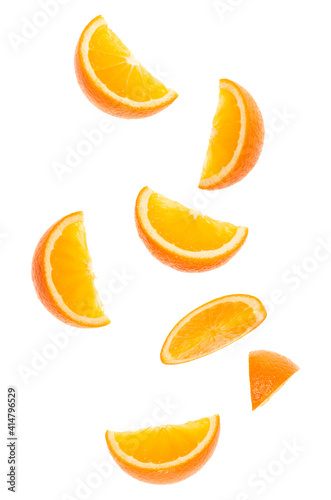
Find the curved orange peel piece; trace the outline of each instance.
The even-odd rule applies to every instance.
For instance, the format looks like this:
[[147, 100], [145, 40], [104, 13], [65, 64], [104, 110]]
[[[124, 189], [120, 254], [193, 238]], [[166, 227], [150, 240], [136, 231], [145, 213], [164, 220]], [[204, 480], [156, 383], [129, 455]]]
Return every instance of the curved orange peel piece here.
[[34, 253], [32, 265], [32, 278], [38, 297], [48, 311], [58, 319], [73, 326], [90, 328], [104, 326], [110, 323], [109, 319], [104, 313], [102, 304], [94, 284], [95, 276], [92, 269], [92, 261], [88, 250], [82, 212], [75, 212], [61, 219], [50, 227], [41, 238]]
[[128, 474], [141, 481], [156, 484], [170, 484], [186, 479], [194, 474], [205, 465], [212, 455], [218, 442], [220, 431], [220, 420], [218, 415], [179, 425], [169, 425], [126, 432], [106, 432], [106, 439], [109, 451], [118, 465]]

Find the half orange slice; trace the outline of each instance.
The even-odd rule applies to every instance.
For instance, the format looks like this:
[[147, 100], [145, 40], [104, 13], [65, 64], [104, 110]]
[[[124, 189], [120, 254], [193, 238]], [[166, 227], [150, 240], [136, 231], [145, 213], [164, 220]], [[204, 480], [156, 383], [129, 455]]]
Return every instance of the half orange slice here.
[[252, 406], [252, 410], [254, 410], [260, 406], [264, 405], [286, 382], [291, 376], [299, 370], [299, 367], [289, 359], [282, 355], [271, 351], [261, 350], [259, 351], [254, 351], [249, 353], [249, 371], [251, 395]]
[[101, 327], [110, 323], [109, 319], [104, 313], [102, 304], [94, 284], [95, 276], [92, 269], [92, 263], [90, 254], [88, 250], [82, 212], [76, 212], [63, 218], [49, 228], [40, 240], [34, 253], [32, 265], [32, 278], [38, 297], [49, 312], [65, 323], [79, 327]]
[[227, 79], [221, 79], [219, 83], [219, 103], [213, 120], [211, 133], [207, 152], [202, 171], [199, 188], [212, 190], [227, 187], [243, 179], [254, 167], [261, 153], [264, 139], [264, 127], [262, 115], [254, 99], [243, 87]]
[[157, 193], [146, 187], [140, 191], [136, 201], [135, 216], [138, 233], [148, 250], [161, 262], [177, 270], [189, 272], [201, 272], [216, 268], [224, 264], [236, 254], [246, 240], [248, 229], [244, 227], [238, 227], [232, 224], [213, 219], [207, 216], [202, 215], [199, 211], [188, 208]]
[[169, 106], [177, 97], [177, 93], [167, 87], [144, 68], [131, 52], [108, 27], [102, 16], [97, 16], [85, 28], [79, 39], [75, 55], [75, 70], [78, 82], [85, 95], [93, 104], [106, 113], [123, 118], [140, 118], [152, 115]]
[[191, 476], [204, 466], [213, 454], [218, 441], [220, 430], [220, 420], [218, 415], [213, 416], [181, 425], [170, 425], [127, 432], [106, 432], [106, 439], [109, 451], [119, 466], [128, 474], [141, 481], [157, 484], [167, 484], [181, 481]]
[[161, 350], [161, 361], [166, 364], [179, 364], [194, 360], [210, 354], [231, 344], [249, 333], [260, 325], [267, 316], [266, 310], [260, 300], [250, 295], [229, 295], [211, 301], [194, 310], [179, 321], [169, 334]]

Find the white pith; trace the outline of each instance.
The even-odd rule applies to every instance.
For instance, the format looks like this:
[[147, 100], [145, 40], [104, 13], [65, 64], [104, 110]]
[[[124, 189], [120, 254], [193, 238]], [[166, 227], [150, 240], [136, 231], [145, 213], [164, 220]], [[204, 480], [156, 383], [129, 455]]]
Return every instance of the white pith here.
[[209, 417], [210, 424], [209, 429], [204, 439], [188, 454], [173, 461], [167, 462], [160, 464], [148, 463], [142, 462], [123, 452], [119, 446], [115, 436], [116, 433], [111, 431], [107, 431], [108, 440], [111, 446], [112, 451], [125, 462], [137, 467], [144, 469], [155, 469], [159, 470], [166, 469], [177, 466], [188, 461], [195, 456], [201, 452], [209, 444], [215, 433], [218, 420], [218, 415], [213, 415], [215, 416]]
[[179, 255], [196, 259], [211, 259], [227, 253], [237, 246], [243, 239], [246, 233], [246, 227], [237, 227], [237, 231], [234, 237], [227, 243], [223, 245], [220, 249], [195, 251], [184, 250], [171, 243], [168, 242], [160, 236], [151, 224], [148, 218], [148, 202], [149, 198], [153, 192], [150, 188], [145, 188], [145, 191], [140, 195], [138, 209], [142, 224], [145, 230], [152, 239], [171, 252]]
[[[241, 125], [237, 147], [230, 162], [227, 166], [223, 167], [219, 173], [205, 179], [201, 179], [199, 183], [199, 187], [203, 188], [212, 185], [216, 184], [229, 174], [229, 173], [235, 166], [242, 149], [244, 142], [245, 138], [246, 124], [246, 113], [244, 103], [242, 98], [236, 87], [228, 82], [220, 82], [219, 87], [221, 89], [225, 89], [231, 92], [235, 97], [240, 111], [241, 119]], [[211, 139], [215, 130], [212, 128], [211, 135]], [[202, 170], [204, 170], [205, 163]]]
[[[145, 109], [149, 107], [153, 108], [172, 100], [177, 95], [175, 91], [171, 89], [168, 89], [168, 93], [161, 98], [157, 99], [152, 99], [148, 101], [139, 102], [126, 98], [124, 98], [113, 92], [103, 83], [100, 80], [95, 73], [90, 63], [88, 55], [89, 42], [93, 34], [99, 27], [107, 24], [104, 18], [100, 17], [95, 20], [85, 32], [81, 41], [81, 52], [85, 68], [92, 78], [97, 87], [105, 94], [119, 102], [132, 107]], [[132, 54], [130, 56], [135, 64], [139, 64]]]
[[108, 317], [104, 315], [98, 318], [90, 318], [86, 316], [81, 316], [72, 311], [65, 303], [54, 285], [52, 278], [51, 253], [54, 247], [56, 241], [61, 235], [64, 229], [71, 224], [78, 222], [83, 222], [83, 213], [78, 213], [67, 218], [54, 230], [49, 238], [45, 249], [44, 260], [44, 267], [46, 275], [46, 281], [54, 301], [72, 320], [78, 323], [84, 323], [84, 325], [99, 325], [109, 322]]

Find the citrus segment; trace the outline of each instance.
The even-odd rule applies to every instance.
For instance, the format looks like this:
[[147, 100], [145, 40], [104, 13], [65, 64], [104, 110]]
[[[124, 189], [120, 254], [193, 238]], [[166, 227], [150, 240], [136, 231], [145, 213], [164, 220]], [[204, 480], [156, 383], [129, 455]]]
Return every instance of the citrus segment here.
[[179, 364], [198, 359], [225, 347], [236, 341], [253, 330], [263, 322], [267, 315], [266, 311], [262, 303], [255, 297], [248, 295], [230, 295], [208, 302], [191, 312], [178, 322], [169, 334], [161, 350], [161, 361], [166, 364]]
[[52, 314], [65, 323], [81, 327], [96, 327], [108, 325], [110, 321], [104, 313], [102, 304], [94, 284], [95, 276], [92, 269], [92, 260], [88, 250], [82, 212], [77, 212], [64, 217], [48, 229], [39, 242], [34, 254], [32, 266], [32, 279], [39, 298], [43, 304]]
[[219, 415], [214, 416], [180, 425], [169, 425], [128, 432], [106, 432], [106, 439], [109, 451], [120, 467], [131, 476], [142, 481], [157, 484], [174, 483], [186, 479], [198, 471], [209, 459], [213, 453], [218, 441], [220, 430], [220, 424]]
[[163, 263], [178, 270], [190, 272], [197, 272], [206, 271], [223, 265], [241, 248], [247, 236], [248, 229], [244, 227], [238, 227], [232, 224], [212, 219], [195, 210], [186, 207], [159, 194], [155, 193], [147, 187], [141, 190], [136, 200], [135, 216], [138, 233], [150, 252]]
[[239, 181], [249, 173], [256, 163], [261, 153], [264, 137], [264, 126], [261, 113], [256, 103], [250, 94], [241, 86], [229, 80], [223, 79], [219, 83], [219, 103], [212, 124], [212, 130], [199, 184], [200, 189], [217, 189], [229, 186]]
[[143, 67], [130, 51], [107, 25], [102, 16], [98, 16], [90, 22], [81, 35], [76, 49], [75, 60], [75, 69], [78, 82], [85, 94], [92, 103], [106, 113], [125, 118], [140, 118], [157, 113], [172, 103], [177, 97], [177, 93], [168, 88]]
[[258, 407], [264, 405], [285, 383], [291, 376], [299, 370], [299, 367], [289, 359], [281, 355], [270, 351], [261, 350], [257, 351], [249, 352], [249, 371], [251, 395], [252, 406], [252, 410], [254, 410]]

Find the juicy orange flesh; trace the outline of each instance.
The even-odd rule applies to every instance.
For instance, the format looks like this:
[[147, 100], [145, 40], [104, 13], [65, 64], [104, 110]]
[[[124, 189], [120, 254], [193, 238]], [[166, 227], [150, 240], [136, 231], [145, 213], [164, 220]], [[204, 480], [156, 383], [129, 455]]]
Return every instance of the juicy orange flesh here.
[[151, 75], [132, 55], [130, 51], [121, 41], [106, 25], [102, 25], [95, 30], [91, 37], [89, 44], [88, 55], [89, 61], [98, 79], [111, 91], [123, 98], [127, 98], [136, 102], [144, 102], [160, 98], [168, 93], [168, 89], [158, 80]]
[[218, 249], [230, 241], [235, 235], [237, 231], [237, 227], [229, 223], [218, 221], [202, 215], [198, 212], [190, 209], [157, 193], [153, 193], [149, 198], [148, 205], [148, 218], [152, 226], [163, 239], [171, 243], [184, 250], [191, 251], [205, 251]]
[[220, 90], [218, 106], [212, 124], [212, 129], [207, 152], [202, 171], [201, 179], [205, 179], [220, 173], [222, 169], [230, 163], [237, 148], [241, 127], [241, 112], [235, 96], [229, 90], [221, 88]]
[[183, 425], [170, 425], [145, 429], [131, 432], [123, 432], [115, 433], [115, 438], [121, 449], [126, 455], [130, 456], [143, 463], [162, 464], [176, 460], [187, 455], [196, 448], [201, 441], [205, 438], [209, 430], [210, 422], [209, 418], [205, 418], [197, 421], [187, 423]]
[[52, 279], [55, 287], [65, 303], [72, 311], [81, 316], [86, 316], [90, 318], [95, 318], [104, 316], [103, 307], [96, 289], [94, 285], [94, 275], [92, 269], [92, 261], [87, 247], [85, 230], [83, 222], [79, 221], [68, 225], [57, 240], [51, 253]]
[[181, 360], [190, 359], [213, 352], [230, 344], [245, 334], [251, 328], [255, 326], [256, 322], [256, 318], [253, 309], [245, 303], [240, 301], [234, 302], [226, 302], [217, 304], [198, 313], [182, 326], [173, 339], [169, 347], [169, 353], [175, 358]]

